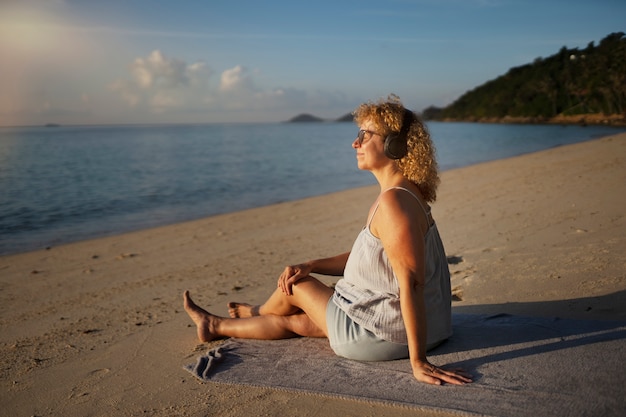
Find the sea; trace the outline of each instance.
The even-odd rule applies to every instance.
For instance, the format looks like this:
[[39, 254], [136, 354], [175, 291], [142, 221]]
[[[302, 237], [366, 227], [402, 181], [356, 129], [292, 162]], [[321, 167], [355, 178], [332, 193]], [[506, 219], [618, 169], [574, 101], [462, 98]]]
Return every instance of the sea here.
[[[375, 184], [372, 174], [358, 170], [352, 143], [358, 130], [353, 123], [324, 123], [286, 123], [175, 125], [74, 126], [0, 128], [0, 255], [14, 254], [82, 240], [112, 235], [345, 190]], [[447, 170], [589, 140], [626, 131], [625, 127], [593, 126], [527, 125], [429, 122], [427, 125], [436, 147], [440, 169]]]

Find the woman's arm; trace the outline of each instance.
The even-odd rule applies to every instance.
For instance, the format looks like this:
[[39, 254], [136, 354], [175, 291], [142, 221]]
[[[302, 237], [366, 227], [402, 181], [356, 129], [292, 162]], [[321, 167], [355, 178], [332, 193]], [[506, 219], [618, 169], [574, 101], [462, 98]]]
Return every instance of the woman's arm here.
[[434, 366], [428, 362], [426, 357], [427, 327], [424, 295], [425, 277], [425, 259], [424, 236], [428, 228], [428, 219], [424, 216], [414, 215], [422, 210], [411, 196], [392, 191], [382, 194], [377, 213], [371, 225], [372, 232], [380, 238], [391, 265], [399, 283], [400, 293], [400, 306], [407, 334], [410, 360], [414, 376], [420, 381], [433, 384], [440, 384], [444, 382], [455, 384], [461, 384], [472, 381], [461, 373], [446, 371]]
[[342, 254], [332, 257], [313, 260], [299, 264], [286, 266], [279, 278], [278, 285], [286, 295], [292, 295], [292, 286], [299, 280], [313, 273], [323, 274], [321, 275], [339, 276], [343, 275], [350, 251]]
[[350, 252], [344, 253], [333, 257], [314, 260], [308, 262], [311, 268], [310, 273], [318, 273], [323, 275], [336, 276], [342, 276], [344, 272], [345, 268]]

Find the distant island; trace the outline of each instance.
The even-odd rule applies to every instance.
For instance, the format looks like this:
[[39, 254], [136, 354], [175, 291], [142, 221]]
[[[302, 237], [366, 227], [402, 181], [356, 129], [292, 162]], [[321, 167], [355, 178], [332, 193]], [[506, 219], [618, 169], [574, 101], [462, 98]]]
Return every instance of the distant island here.
[[293, 123], [299, 123], [318, 122], [323, 122], [324, 120], [318, 117], [308, 114], [300, 114], [290, 119], [288, 122]]
[[303, 113], [292, 118], [287, 121], [289, 123], [299, 123], [322, 122], [353, 122], [353, 114], [349, 113], [336, 119], [324, 119], [307, 113]]
[[47, 123], [43, 126], [46, 127], [60, 127], [60, 124], [54, 123]]
[[[623, 32], [608, 34], [596, 47], [593, 41], [584, 49], [562, 47], [558, 53], [547, 58], [536, 58], [533, 63], [510, 69], [507, 73], [483, 84], [465, 93], [450, 105], [442, 108], [431, 106], [421, 111], [422, 119], [436, 121], [454, 121], [496, 123], [519, 123], [596, 124], [602, 124], [626, 126], [626, 38]], [[327, 120], [308, 114], [302, 114], [291, 119], [287, 122], [353, 122], [353, 115], [349, 113], [337, 119]]]

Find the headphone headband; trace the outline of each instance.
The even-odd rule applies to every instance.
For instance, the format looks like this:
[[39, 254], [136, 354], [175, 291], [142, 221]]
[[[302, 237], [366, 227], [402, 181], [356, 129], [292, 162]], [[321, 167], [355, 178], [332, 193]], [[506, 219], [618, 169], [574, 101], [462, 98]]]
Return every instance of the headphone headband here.
[[405, 108], [404, 107], [404, 111], [403, 120], [400, 132], [399, 131], [399, 136], [404, 138], [406, 139], [409, 130], [413, 120], [413, 112]]

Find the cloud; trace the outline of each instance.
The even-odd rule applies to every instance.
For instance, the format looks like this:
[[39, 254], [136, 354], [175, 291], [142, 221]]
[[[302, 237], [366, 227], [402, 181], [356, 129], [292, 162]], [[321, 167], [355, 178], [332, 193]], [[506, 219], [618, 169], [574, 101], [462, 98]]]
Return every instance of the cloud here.
[[138, 58], [132, 63], [131, 70], [135, 79], [140, 88], [147, 89], [157, 86], [164, 88], [175, 88], [189, 85], [188, 71], [195, 71], [195, 69], [202, 65], [201, 62], [188, 67], [183, 61], [176, 59], [167, 59], [159, 50], [155, 50], [146, 58]]
[[181, 59], [169, 57], [159, 50], [155, 50], [146, 56], [135, 58], [128, 67], [130, 77], [114, 81], [109, 86], [130, 109], [138, 114], [147, 113], [166, 115], [177, 115], [186, 112], [198, 115], [216, 113], [222, 114], [228, 111], [267, 113], [274, 110], [293, 113], [298, 109], [305, 109], [310, 112], [313, 107], [335, 105], [339, 102], [345, 103], [344, 98], [335, 94], [319, 92], [310, 93], [291, 87], [262, 87], [258, 78], [262, 76], [261, 72], [239, 65], [224, 70], [219, 74], [203, 62], [188, 63]]
[[0, 23], [13, 23], [0, 26], [0, 37], [20, 41], [0, 43], [0, 101], [0, 125], [41, 124], [51, 122], [66, 124], [155, 123], [275, 121], [284, 120], [300, 112], [337, 115], [353, 107], [335, 93], [306, 91], [292, 86], [275, 86], [266, 84], [268, 77], [261, 70], [238, 64], [216, 70], [217, 64], [211, 65], [201, 60], [191, 62], [180, 57], [171, 56], [161, 49], [155, 49], [144, 55], [123, 55], [120, 43], [91, 38], [89, 32], [79, 36], [59, 25], [52, 18], [29, 15], [28, 19], [16, 20], [0, 14]]
[[237, 65], [236, 67], [227, 70], [222, 73], [221, 77], [220, 90], [225, 92], [232, 91], [254, 91], [254, 84], [252, 80], [251, 75], [244, 67]]
[[118, 79], [109, 85], [110, 89], [118, 94], [120, 98], [132, 108], [138, 108], [142, 106], [147, 106], [148, 110], [157, 113], [161, 113], [170, 109], [178, 109], [190, 106], [195, 106], [205, 101], [205, 97], [209, 94], [209, 82], [212, 72], [205, 63], [199, 62], [188, 64], [184, 61], [176, 58], [169, 58], [159, 50], [155, 50], [146, 57], [137, 57], [129, 66], [131, 79]]

